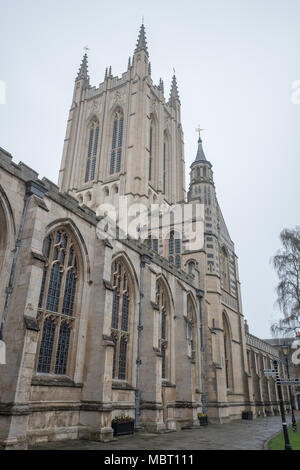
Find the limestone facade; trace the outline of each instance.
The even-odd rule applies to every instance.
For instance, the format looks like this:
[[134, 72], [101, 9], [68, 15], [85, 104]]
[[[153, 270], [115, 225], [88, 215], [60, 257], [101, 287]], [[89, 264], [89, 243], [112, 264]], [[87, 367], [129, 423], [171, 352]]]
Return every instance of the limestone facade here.
[[[158, 86], [153, 85], [144, 29], [142, 25], [133, 59], [121, 78], [113, 77], [110, 69], [98, 89], [90, 86], [85, 55], [76, 80], [67, 129], [58, 186], [21, 163], [15, 164], [10, 154], [0, 149], [0, 312], [2, 339], [6, 347], [6, 364], [0, 364], [0, 445], [4, 448], [26, 448], [28, 443], [49, 440], [81, 438], [107, 440], [112, 438], [112, 419], [119, 415], [129, 415], [143, 427], [155, 432], [198, 425], [198, 413], [207, 413], [210, 421], [222, 422], [241, 417], [242, 410], [251, 409], [255, 415], [275, 412], [279, 408], [276, 390], [271, 379], [266, 379], [260, 374], [278, 354], [274, 347], [246, 333], [242, 309], [237, 257], [216, 197], [211, 163], [207, 161], [199, 137], [197, 157], [191, 168], [191, 184], [186, 198], [182, 126], [180, 118], [180, 100], [174, 76], [169, 100], [165, 101], [162, 79]], [[147, 241], [121, 238], [101, 239], [97, 231], [103, 216], [98, 210], [101, 203], [118, 204], [118, 195], [126, 195], [131, 202], [167, 204], [201, 203], [204, 208], [204, 246], [198, 250], [190, 250], [183, 240], [167, 240]]]

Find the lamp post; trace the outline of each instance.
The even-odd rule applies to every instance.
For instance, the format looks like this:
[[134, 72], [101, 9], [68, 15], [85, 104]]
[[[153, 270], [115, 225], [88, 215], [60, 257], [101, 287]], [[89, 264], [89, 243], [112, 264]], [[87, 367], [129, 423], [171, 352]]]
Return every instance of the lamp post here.
[[282, 391], [279, 374], [278, 367], [278, 360], [273, 360], [273, 363], [275, 372], [277, 387], [279, 402], [281, 415], [283, 432], [284, 439], [285, 445], [285, 450], [292, 450], [292, 448], [289, 439], [285, 414]]
[[[297, 432], [297, 425], [294, 412], [294, 405], [292, 397], [291, 388], [292, 387], [288, 386], [289, 392], [290, 403], [292, 414], [292, 427], [294, 432]], [[281, 349], [285, 358], [285, 362], [287, 374], [288, 379], [290, 379], [289, 368], [289, 363], [288, 358], [289, 348], [287, 345], [283, 345]]]

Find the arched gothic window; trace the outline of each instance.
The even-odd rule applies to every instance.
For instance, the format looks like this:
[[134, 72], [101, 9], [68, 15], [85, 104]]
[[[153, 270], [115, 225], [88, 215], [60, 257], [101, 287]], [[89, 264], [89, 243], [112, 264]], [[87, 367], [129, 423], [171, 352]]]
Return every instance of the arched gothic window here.
[[163, 153], [163, 193], [166, 194], [166, 180], [167, 166], [168, 148], [168, 140], [166, 132], [164, 134]]
[[7, 224], [4, 210], [3, 209], [1, 202], [0, 204], [0, 273], [2, 268], [2, 267], [5, 256], [6, 249], [8, 236], [7, 231]]
[[151, 119], [150, 126], [149, 146], [149, 173], [148, 178], [150, 182], [152, 179], [153, 160], [154, 141], [154, 123], [153, 119]]
[[169, 262], [174, 265], [174, 258], [175, 260], [175, 265], [177, 268], [181, 268], [181, 240], [178, 234], [173, 231], [170, 233], [169, 244]]
[[95, 118], [91, 124], [89, 130], [89, 137], [88, 150], [86, 166], [85, 178], [85, 182], [92, 181], [95, 177], [96, 157], [98, 148], [99, 132], [99, 123]]
[[221, 251], [221, 272], [222, 286], [225, 290], [229, 291], [230, 289], [230, 283], [229, 266], [228, 255], [227, 251], [224, 246]]
[[129, 274], [124, 264], [121, 260], [118, 260], [113, 263], [112, 270], [113, 300], [112, 311], [111, 334], [114, 344], [112, 379], [127, 380], [128, 344], [130, 338], [129, 327], [132, 297]]
[[195, 323], [196, 315], [194, 306], [190, 296], [188, 296], [187, 303], [187, 335], [188, 355], [191, 359], [195, 360], [196, 351], [195, 350], [195, 341], [196, 343], [195, 330], [196, 326]]
[[121, 169], [122, 149], [123, 141], [123, 137], [124, 117], [122, 112], [123, 111], [119, 110], [115, 112], [113, 122], [112, 145], [111, 155], [110, 168], [110, 174], [119, 173]]
[[51, 233], [46, 239], [44, 243], [44, 254], [46, 261], [43, 272], [38, 309], [38, 318], [40, 326], [39, 351], [37, 366], [37, 372], [43, 373], [68, 374], [69, 366], [69, 350], [75, 326], [75, 318], [74, 314], [75, 306], [75, 300], [78, 277], [78, 261], [74, 243], [72, 237], [63, 229], [58, 229]]
[[198, 166], [196, 170], [197, 172], [197, 178], [200, 178], [200, 169]]
[[224, 313], [223, 314], [223, 319], [224, 341], [224, 355], [225, 367], [226, 385], [227, 389], [233, 390], [233, 378], [232, 361], [231, 340], [230, 330], [227, 319]]
[[196, 265], [195, 261], [189, 261], [188, 264], [188, 273], [190, 274], [194, 274], [196, 269]]
[[158, 279], [156, 287], [156, 302], [159, 310], [160, 320], [159, 341], [159, 345], [161, 353], [162, 361], [162, 379], [167, 379], [170, 373], [169, 368], [169, 338], [170, 328], [169, 324], [170, 318], [170, 306], [168, 294], [164, 283]]

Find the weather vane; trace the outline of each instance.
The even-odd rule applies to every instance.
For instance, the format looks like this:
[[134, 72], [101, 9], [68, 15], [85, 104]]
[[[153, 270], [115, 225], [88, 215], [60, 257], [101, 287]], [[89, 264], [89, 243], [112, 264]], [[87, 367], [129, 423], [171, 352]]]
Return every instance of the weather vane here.
[[198, 126], [195, 130], [199, 135], [199, 139], [201, 139], [201, 132], [205, 130], [206, 129], [202, 129], [199, 124]]

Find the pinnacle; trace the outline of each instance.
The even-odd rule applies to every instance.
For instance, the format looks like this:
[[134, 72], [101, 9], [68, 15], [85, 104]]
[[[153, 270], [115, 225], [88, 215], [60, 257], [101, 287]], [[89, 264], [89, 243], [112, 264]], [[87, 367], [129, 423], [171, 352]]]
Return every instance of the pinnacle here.
[[82, 60], [78, 73], [76, 80], [82, 79], [85, 80], [89, 80], [88, 69], [88, 58], [87, 53], [85, 53]]
[[141, 27], [140, 28], [138, 39], [135, 51], [135, 53], [142, 51], [146, 51], [145, 52], [148, 56], [148, 53], [146, 37], [144, 24], [142, 23]]
[[180, 101], [178, 89], [176, 77], [174, 72], [174, 74], [172, 79], [172, 83], [170, 92], [169, 103], [172, 104], [177, 100], [180, 104]]

